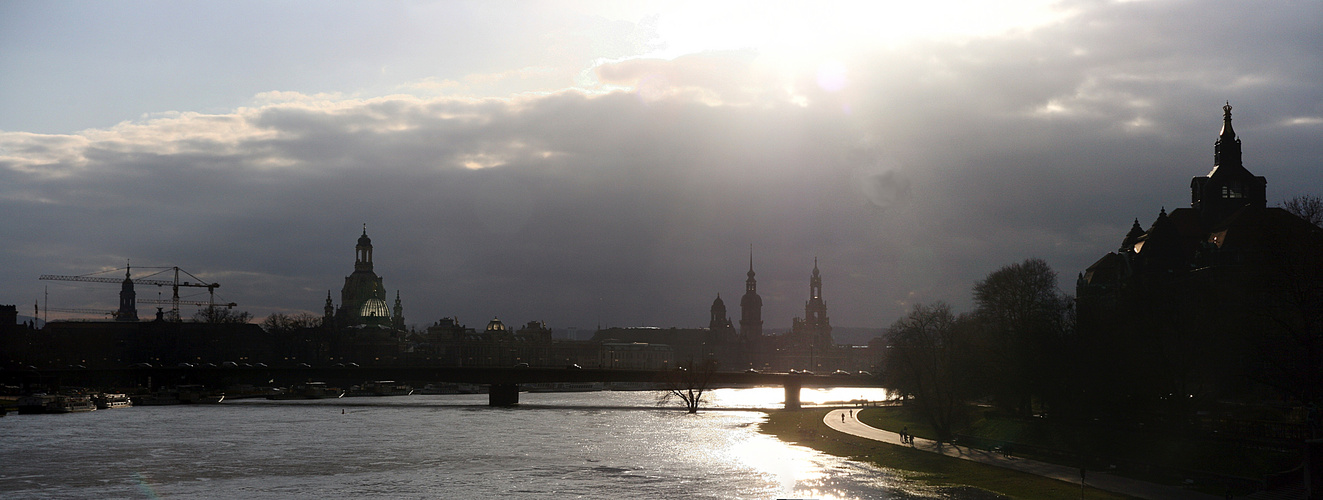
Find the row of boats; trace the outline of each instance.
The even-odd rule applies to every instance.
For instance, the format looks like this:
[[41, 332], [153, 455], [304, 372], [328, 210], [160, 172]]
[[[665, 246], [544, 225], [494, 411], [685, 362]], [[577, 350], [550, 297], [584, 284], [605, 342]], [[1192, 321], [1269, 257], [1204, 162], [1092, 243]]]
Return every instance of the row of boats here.
[[[375, 381], [353, 386], [347, 390], [330, 386], [323, 382], [309, 382], [296, 385], [287, 389], [274, 389], [272, 393], [265, 396], [269, 400], [327, 399], [346, 397], [423, 395], [484, 394], [489, 391], [486, 385], [466, 383], [444, 383], [430, 384], [418, 389], [392, 381]], [[529, 392], [583, 392], [609, 390], [656, 390], [655, 384], [647, 383], [642, 384], [589, 382], [578, 383], [566, 382], [544, 383], [521, 384], [522, 389]]]
[[[21, 397], [16, 401], [19, 414], [39, 414], [68, 413], [129, 407], [136, 405], [146, 406], [220, 403], [227, 398], [227, 393], [210, 390], [200, 385], [182, 385], [170, 388], [164, 388], [152, 393], [130, 395], [114, 393], [102, 393], [86, 395], [36, 394]], [[263, 397], [270, 400], [328, 399], [352, 397], [466, 394], [484, 394], [489, 391], [486, 385], [462, 383], [448, 383], [430, 384], [418, 389], [393, 381], [372, 381], [352, 386], [348, 390], [329, 386], [323, 382], [307, 382], [287, 388], [247, 388], [231, 391], [230, 399], [255, 398]], [[571, 382], [522, 384], [522, 389], [529, 392], [581, 392], [611, 390], [644, 390], [657, 389], [651, 384], [608, 383], [596, 382], [572, 383]]]
[[273, 389], [271, 393], [266, 395], [266, 399], [273, 400], [318, 399], [331, 399], [343, 397], [398, 396], [415, 394], [415, 390], [411, 386], [390, 381], [375, 381], [353, 386], [348, 390], [329, 386], [323, 382], [309, 382], [296, 385], [287, 389]]
[[34, 394], [18, 398], [16, 402], [17, 410], [19, 414], [71, 413], [107, 409], [124, 408], [132, 405], [130, 398], [124, 394], [115, 394], [101, 393], [92, 395]]

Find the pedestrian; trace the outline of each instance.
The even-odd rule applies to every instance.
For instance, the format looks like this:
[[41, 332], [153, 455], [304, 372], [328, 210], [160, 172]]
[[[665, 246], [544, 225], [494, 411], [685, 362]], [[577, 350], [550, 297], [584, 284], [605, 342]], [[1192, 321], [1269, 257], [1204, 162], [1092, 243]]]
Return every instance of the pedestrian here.
[[846, 416], [845, 414], [841, 414], [841, 421], [844, 422], [846, 418]]
[[848, 410], [849, 416], [851, 418], [853, 418], [853, 410]]

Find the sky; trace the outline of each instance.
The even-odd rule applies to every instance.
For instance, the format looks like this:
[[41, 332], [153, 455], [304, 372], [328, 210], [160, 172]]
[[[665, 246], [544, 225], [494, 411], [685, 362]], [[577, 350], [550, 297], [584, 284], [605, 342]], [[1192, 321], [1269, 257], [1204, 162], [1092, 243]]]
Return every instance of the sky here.
[[[1268, 179], [1269, 205], [1323, 189], [1323, 4], [1315, 1], [741, 2], [442, 1], [0, 2], [0, 302], [29, 315], [38, 300], [54, 308], [116, 309], [117, 285], [37, 280], [40, 274], [122, 276], [127, 263], [138, 278], [172, 265], [220, 285], [216, 297], [260, 318], [276, 312], [320, 314], [329, 290], [337, 302], [365, 224], [374, 246], [375, 269], [393, 299], [399, 292], [408, 324], [425, 327], [446, 316], [478, 329], [495, 316], [512, 325], [544, 320], [551, 328], [707, 326], [711, 302], [720, 294], [735, 322], [751, 253], [767, 329], [785, 329], [803, 312], [815, 258], [833, 326], [885, 328], [915, 304], [942, 301], [969, 311], [973, 284], [1004, 265], [1041, 257], [1057, 271], [1062, 292], [1073, 294], [1076, 275], [1119, 244], [1135, 219], [1147, 228], [1161, 210], [1188, 206], [1190, 178], [1208, 174], [1225, 103], [1230, 101], [1247, 169]], [[169, 291], [140, 285], [138, 298], [168, 297]], [[206, 300], [205, 291], [186, 289], [185, 300]]]

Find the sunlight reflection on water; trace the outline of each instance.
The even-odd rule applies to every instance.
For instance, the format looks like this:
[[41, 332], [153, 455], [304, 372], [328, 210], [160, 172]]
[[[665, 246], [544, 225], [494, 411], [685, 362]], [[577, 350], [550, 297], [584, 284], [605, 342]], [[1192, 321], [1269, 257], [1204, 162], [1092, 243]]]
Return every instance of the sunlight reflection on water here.
[[[779, 387], [756, 387], [754, 388], [718, 389], [709, 392], [706, 406], [718, 408], [742, 408], [775, 409], [782, 408], [784, 403], [784, 389]], [[846, 404], [855, 400], [881, 401], [887, 399], [887, 390], [879, 388], [865, 388], [846, 387], [842, 388], [803, 388], [800, 392], [801, 404], [810, 405], [833, 404], [837, 403]]]
[[[490, 497], [539, 498], [807, 498], [840, 499], [934, 497], [931, 493], [889, 471], [781, 441], [757, 431], [766, 416], [759, 408], [779, 408], [783, 392], [780, 388], [715, 389], [711, 406], [742, 407], [750, 410], [686, 412], [655, 409], [655, 392], [523, 393], [519, 408], [489, 408], [484, 395], [418, 396], [292, 402], [248, 400], [209, 406], [142, 407], [67, 415], [25, 415], [0, 421], [0, 437], [13, 454], [24, 458], [0, 468], [0, 488], [7, 498], [85, 498], [95, 496], [129, 498], [323, 498], [329, 496], [360, 498]], [[860, 389], [804, 391], [806, 402], [860, 398]]]

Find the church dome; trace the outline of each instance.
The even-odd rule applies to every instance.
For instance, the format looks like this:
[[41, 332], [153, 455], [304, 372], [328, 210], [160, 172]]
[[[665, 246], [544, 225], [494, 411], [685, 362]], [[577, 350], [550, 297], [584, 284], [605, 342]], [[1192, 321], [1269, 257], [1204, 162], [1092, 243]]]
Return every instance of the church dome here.
[[366, 234], [365, 229], [364, 232], [357, 241], [357, 246], [371, 246], [371, 240]]
[[495, 318], [489, 322], [485, 330], [489, 332], [498, 331], [502, 331], [502, 332], [507, 330], [506, 326], [499, 319]]
[[359, 316], [363, 318], [380, 317], [390, 317], [389, 309], [385, 301], [377, 298], [372, 298], [363, 303], [359, 311]]

